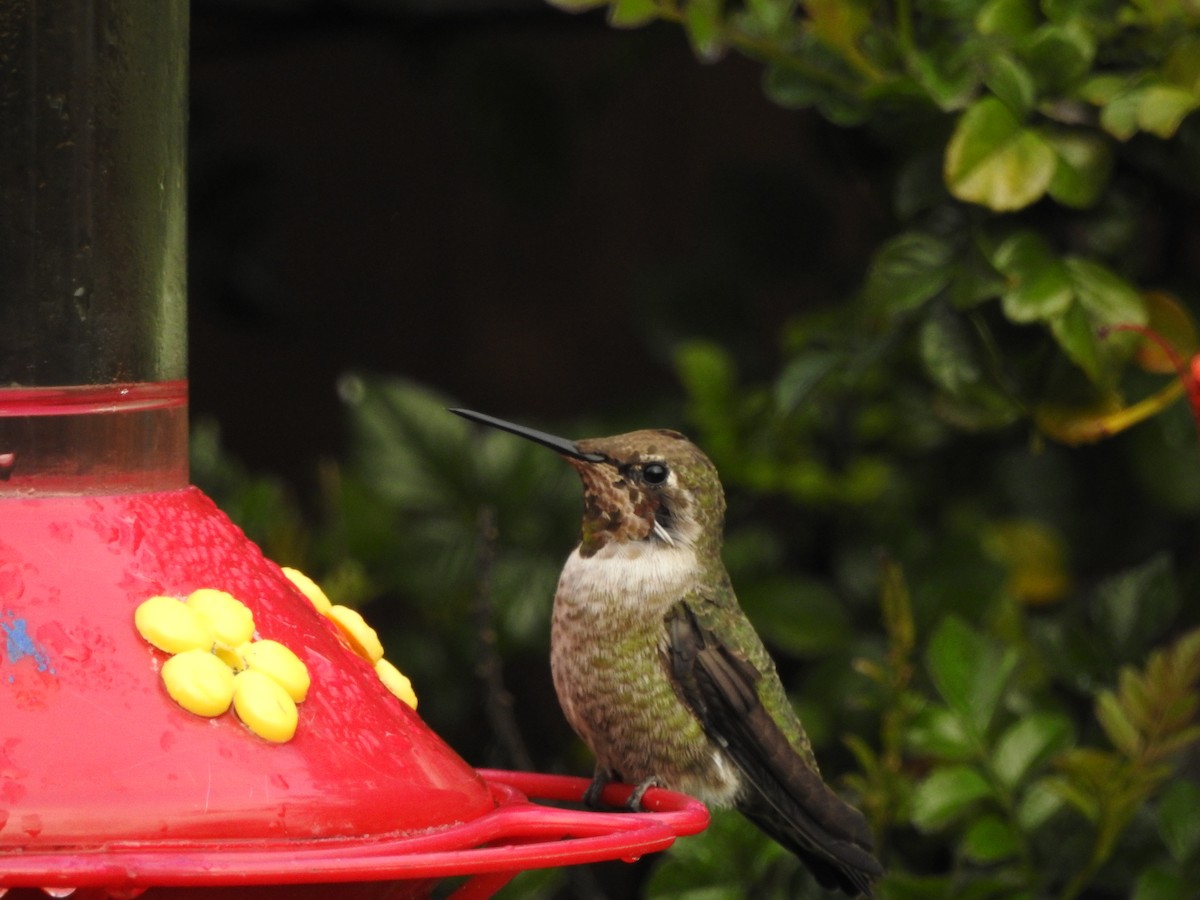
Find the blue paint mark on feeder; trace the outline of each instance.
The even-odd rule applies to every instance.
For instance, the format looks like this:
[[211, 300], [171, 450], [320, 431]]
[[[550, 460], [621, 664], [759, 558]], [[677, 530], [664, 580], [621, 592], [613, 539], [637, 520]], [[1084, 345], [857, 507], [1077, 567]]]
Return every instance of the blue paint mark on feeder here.
[[14, 664], [26, 657], [32, 658], [39, 671], [55, 674], [46, 651], [36, 643], [28, 633], [26, 620], [17, 616], [13, 610], [6, 610], [4, 619], [0, 620], [0, 629], [6, 634], [6, 650], [9, 662]]

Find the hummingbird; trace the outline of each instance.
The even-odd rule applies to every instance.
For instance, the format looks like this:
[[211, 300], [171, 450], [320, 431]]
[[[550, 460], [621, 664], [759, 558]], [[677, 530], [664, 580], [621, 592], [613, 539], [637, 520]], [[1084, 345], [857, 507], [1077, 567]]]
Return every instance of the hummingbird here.
[[805, 732], [764, 645], [737, 600], [721, 556], [726, 502], [716, 467], [698, 447], [676, 430], [642, 430], [610, 437], [572, 441], [474, 411], [450, 409], [459, 416], [524, 438], [558, 452], [579, 474], [585, 492], [580, 541], [566, 561], [555, 593], [551, 633], [551, 670], [558, 699], [568, 722], [596, 756], [596, 776], [584, 799], [595, 806], [605, 785], [615, 780], [636, 786], [629, 805], [636, 810], [647, 788], [656, 786], [688, 794], [715, 808], [735, 808], [804, 863], [823, 887], [871, 897], [873, 881], [882, 874], [866, 819], [825, 784]]

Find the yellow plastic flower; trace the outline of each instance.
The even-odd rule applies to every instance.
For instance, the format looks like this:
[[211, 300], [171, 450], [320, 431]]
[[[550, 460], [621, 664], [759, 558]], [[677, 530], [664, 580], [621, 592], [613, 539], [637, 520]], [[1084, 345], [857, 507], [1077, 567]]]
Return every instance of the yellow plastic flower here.
[[336, 625], [355, 651], [373, 664], [383, 657], [383, 646], [374, 629], [369, 626], [357, 611], [345, 606], [333, 605], [327, 615]]
[[380, 680], [391, 693], [415, 710], [417, 706], [417, 698], [411, 684], [411, 680], [386, 659], [380, 659], [375, 664], [375, 670]]
[[157, 648], [168, 653], [177, 653], [192, 649], [210, 650], [215, 641], [215, 634], [207, 619], [175, 598], [166, 596], [154, 596], [141, 603], [135, 611], [135, 626], [144, 639]]
[[228, 709], [234, 696], [234, 675], [228, 666], [210, 652], [200, 649], [189, 649], [174, 655], [164, 662], [161, 672], [162, 680], [169, 695], [183, 708], [198, 715], [209, 717], [219, 716]]
[[294, 652], [282, 644], [273, 640], [258, 640], [241, 646], [239, 654], [247, 669], [260, 672], [270, 677], [284, 688], [291, 698], [298, 703], [305, 699], [311, 683], [307, 668]]
[[242, 603], [227, 592], [211, 588], [201, 588], [191, 593], [185, 601], [187, 605], [206, 618], [212, 627], [218, 645], [232, 649], [252, 639], [254, 631], [254, 623], [251, 611]]
[[301, 593], [311, 602], [315, 609], [323, 615], [328, 615], [332, 603], [322, 589], [310, 578], [304, 573], [289, 567], [282, 567], [282, 572]]
[[279, 683], [264, 673], [249, 668], [233, 676], [233, 705], [238, 716], [254, 733], [267, 740], [275, 742], [286, 742], [294, 736], [298, 722], [298, 712], [295, 701]]

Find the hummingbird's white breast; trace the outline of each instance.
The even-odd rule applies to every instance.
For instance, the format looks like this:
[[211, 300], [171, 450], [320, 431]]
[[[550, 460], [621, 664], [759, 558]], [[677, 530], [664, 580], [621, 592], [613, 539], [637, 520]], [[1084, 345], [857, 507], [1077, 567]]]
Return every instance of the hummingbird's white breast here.
[[593, 555], [583, 556], [577, 547], [568, 558], [560, 577], [557, 596], [573, 605], [599, 605], [611, 613], [613, 606], [629, 606], [631, 613], [660, 619], [666, 610], [691, 589], [694, 584], [697, 562], [694, 551], [687, 545], [667, 545], [659, 541], [610, 542]]
[[575, 550], [568, 559], [560, 577], [553, 613], [551, 662], [556, 692], [567, 719], [596, 755], [599, 766], [635, 784], [653, 776], [663, 785], [696, 796], [715, 806], [730, 806], [740, 789], [740, 776], [725, 754], [707, 739], [697, 718], [680, 702], [664, 665], [666, 634], [664, 617], [668, 610], [697, 589], [697, 559], [690, 544], [668, 544], [654, 539], [645, 541], [611, 542], [589, 556]]

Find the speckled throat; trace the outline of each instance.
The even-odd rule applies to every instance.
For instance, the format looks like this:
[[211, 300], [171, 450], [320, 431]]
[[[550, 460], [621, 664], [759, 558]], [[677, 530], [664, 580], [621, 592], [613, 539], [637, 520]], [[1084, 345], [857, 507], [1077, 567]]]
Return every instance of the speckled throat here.
[[579, 473], [585, 489], [581, 534], [580, 554], [590, 557], [610, 543], [646, 540], [654, 531], [654, 526], [661, 504], [659, 497], [641, 487], [623, 475], [616, 466], [608, 463], [595, 463], [568, 458], [568, 460]]

